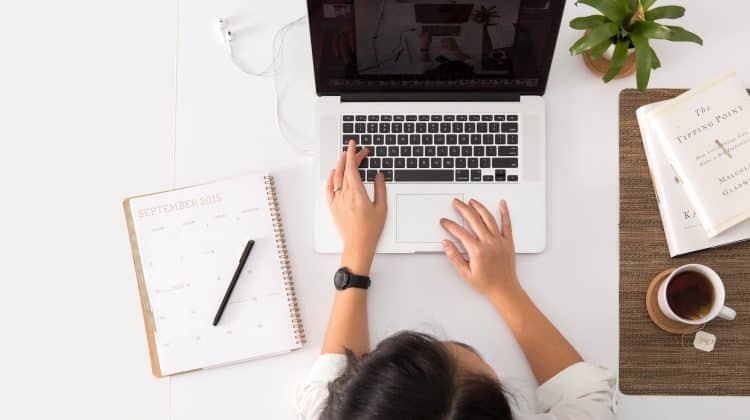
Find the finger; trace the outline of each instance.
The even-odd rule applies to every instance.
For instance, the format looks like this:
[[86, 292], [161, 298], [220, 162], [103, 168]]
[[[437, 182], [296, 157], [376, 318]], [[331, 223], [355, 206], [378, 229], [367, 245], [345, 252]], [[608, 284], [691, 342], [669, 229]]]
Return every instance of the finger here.
[[477, 211], [472, 208], [462, 201], [454, 198], [453, 203], [454, 205], [461, 215], [468, 221], [470, 226], [478, 238], [482, 238], [487, 236], [489, 232]]
[[358, 161], [356, 149], [356, 142], [350, 139], [348, 148], [346, 153], [346, 157], [344, 173], [344, 186], [352, 186], [362, 182], [359, 177], [358, 168], [359, 161]]
[[357, 154], [357, 165], [358, 169], [360, 164], [361, 166], [362, 161], [366, 158], [369, 153], [369, 149], [365, 147], [363, 147]]
[[469, 200], [469, 204], [473, 209], [477, 211], [489, 232], [495, 234], [500, 234], [499, 229], [495, 219], [485, 206], [479, 202], [473, 199]]
[[442, 241], [443, 248], [446, 256], [460, 275], [465, 278], [471, 274], [470, 267], [468, 262], [459, 251], [453, 241], [447, 239]]
[[501, 218], [502, 228], [502, 236], [506, 238], [513, 239], [512, 227], [510, 213], [507, 204], [506, 200], [501, 200], [500, 205]]
[[378, 172], [375, 179], [374, 192], [374, 204], [376, 208], [383, 209], [387, 209], [387, 200], [386, 187], [384, 179], [384, 175], [382, 172]]
[[440, 221], [441, 226], [452, 235], [458, 239], [464, 247], [468, 249], [467, 245], [476, 243], [476, 238], [469, 232], [464, 228], [451, 220], [444, 218], [443, 217]]
[[326, 187], [326, 194], [329, 205], [331, 205], [335, 196], [335, 194], [333, 191], [334, 187], [333, 182], [335, 171], [333, 168], [329, 173], [327, 180]]
[[333, 189], [339, 189], [343, 187], [344, 167], [345, 169], [346, 155], [343, 151], [340, 157], [334, 170]]

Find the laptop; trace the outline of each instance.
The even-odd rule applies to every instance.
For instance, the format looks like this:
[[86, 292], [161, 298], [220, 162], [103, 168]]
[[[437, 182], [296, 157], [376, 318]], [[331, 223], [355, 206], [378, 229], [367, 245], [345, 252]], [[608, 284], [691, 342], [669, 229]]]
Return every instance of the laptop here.
[[[307, 0], [316, 86], [320, 160], [316, 183], [321, 186], [315, 209], [315, 249], [322, 253], [341, 253], [342, 245], [330, 215], [324, 192], [327, 176], [351, 138], [370, 151], [358, 172], [372, 198], [374, 174], [382, 170], [387, 183], [388, 217], [376, 251], [380, 253], [442, 252], [441, 241], [451, 236], [438, 225], [442, 216], [469, 227], [452, 206], [452, 199], [477, 199], [499, 217], [499, 199], [507, 200], [513, 220], [516, 249], [518, 253], [540, 253], [546, 246], [546, 155], [544, 94], [563, 12], [564, 0], [485, 0], [481, 1], [357, 0]], [[461, 26], [438, 33], [423, 30], [425, 25]]]

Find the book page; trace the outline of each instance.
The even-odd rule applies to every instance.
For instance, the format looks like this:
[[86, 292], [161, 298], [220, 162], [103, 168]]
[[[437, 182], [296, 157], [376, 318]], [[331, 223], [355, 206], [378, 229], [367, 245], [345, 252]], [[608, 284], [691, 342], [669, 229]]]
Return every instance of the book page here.
[[[130, 203], [137, 240], [140, 250], [147, 292], [154, 318], [157, 349], [161, 370], [164, 375], [258, 357], [296, 348], [296, 341], [279, 259], [263, 176], [247, 175], [214, 183], [132, 199]], [[215, 328], [212, 322], [237, 266], [247, 241], [253, 239], [255, 244], [219, 323]]]

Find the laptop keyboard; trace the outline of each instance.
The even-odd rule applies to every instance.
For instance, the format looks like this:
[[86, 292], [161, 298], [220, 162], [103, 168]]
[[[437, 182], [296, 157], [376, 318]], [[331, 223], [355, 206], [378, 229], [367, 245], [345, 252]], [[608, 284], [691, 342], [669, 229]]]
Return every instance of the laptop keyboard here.
[[371, 115], [343, 115], [342, 120], [342, 131], [343, 151], [347, 151], [349, 140], [357, 142], [357, 149], [368, 148], [368, 157], [363, 160], [359, 170], [361, 179], [365, 182], [373, 182], [377, 172], [383, 172], [387, 182], [460, 182], [511, 183], [519, 181], [519, 114], [415, 114]]

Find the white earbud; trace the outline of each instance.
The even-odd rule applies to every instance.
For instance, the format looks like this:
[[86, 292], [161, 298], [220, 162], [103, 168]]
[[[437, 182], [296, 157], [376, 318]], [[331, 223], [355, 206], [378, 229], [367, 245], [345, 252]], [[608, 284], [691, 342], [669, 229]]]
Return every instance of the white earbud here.
[[231, 56], [232, 52], [232, 45], [231, 47], [232, 35], [231, 31], [229, 28], [228, 24], [225, 19], [221, 18], [217, 20], [217, 27], [223, 43]]

